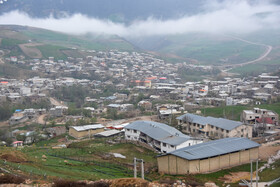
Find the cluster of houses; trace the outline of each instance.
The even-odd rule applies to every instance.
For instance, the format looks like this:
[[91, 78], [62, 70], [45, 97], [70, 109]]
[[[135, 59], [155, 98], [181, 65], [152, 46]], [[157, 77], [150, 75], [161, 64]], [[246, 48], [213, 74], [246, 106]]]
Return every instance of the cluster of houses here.
[[[257, 148], [261, 145], [250, 140], [241, 134], [231, 133], [237, 130], [231, 130], [228, 134], [228, 136], [216, 138], [216, 140], [207, 141], [193, 136], [187, 135], [172, 127], [165, 124], [151, 121], [134, 121], [134, 122], [122, 125], [112, 126], [108, 128], [100, 124], [81, 126], [71, 126], [68, 134], [78, 139], [82, 138], [101, 137], [123, 136], [125, 140], [132, 142], [137, 142], [146, 144], [159, 153], [157, 158], [159, 171], [161, 173], [181, 175], [188, 174], [211, 172], [238, 165], [248, 163], [252, 160], [258, 159], [259, 149]], [[228, 121], [223, 128], [227, 129], [231, 129], [233, 124]], [[179, 120], [185, 116], [183, 114]], [[204, 124], [204, 126], [211, 124], [211, 122], [208, 124]]]
[[[52, 57], [46, 60], [34, 59], [23, 59], [19, 60], [15, 57], [11, 57], [9, 61], [31, 67], [33, 71], [43, 72], [46, 76], [52, 76], [58, 78], [46, 78], [36, 77], [25, 80], [6, 79], [0, 78], [0, 104], [8, 101], [20, 105], [26, 98], [35, 103], [43, 99], [49, 99], [51, 91], [63, 86], [81, 85], [91, 89], [93, 94], [102, 95], [95, 98], [87, 97], [83, 98], [85, 104], [96, 104], [96, 108], [89, 106], [83, 108], [89, 110], [94, 116], [112, 110], [125, 113], [132, 111], [137, 107], [141, 110], [155, 112], [160, 120], [165, 120], [175, 116], [178, 123], [177, 129], [166, 124], [152, 121], [135, 121], [131, 123], [114, 125], [90, 124], [83, 126], [70, 126], [68, 134], [77, 139], [100, 137], [122, 137], [127, 141], [140, 142], [161, 154], [157, 157], [159, 172], [170, 174], [182, 174], [212, 172], [217, 170], [242, 164], [258, 158], [258, 144], [250, 140], [254, 136], [272, 135], [277, 132], [279, 117], [277, 113], [269, 110], [257, 108], [243, 111], [240, 122], [226, 119], [187, 113], [188, 108], [197, 108], [207, 105], [217, 106], [228, 105], [246, 105], [250, 103], [258, 104], [272, 100], [280, 96], [280, 77], [267, 74], [262, 74], [256, 77], [244, 78], [227, 78], [217, 81], [205, 79], [197, 82], [184, 82], [178, 72], [182, 67], [197, 71], [205, 72], [214, 70], [212, 66], [203, 66], [189, 65], [185, 63], [170, 64], [149, 54], [133, 52], [122, 52], [115, 50], [105, 52], [97, 51], [86, 51], [89, 55], [85, 58], [75, 58], [69, 57], [65, 60], [56, 60]], [[43, 114], [49, 114], [53, 119], [67, 115], [68, 106], [58, 106], [48, 109], [34, 109], [16, 110], [14, 114], [10, 119], [10, 125], [17, 125]], [[20, 135], [26, 138], [22, 141], [15, 141], [14, 146], [34, 143], [35, 131], [26, 131], [14, 130], [11, 135], [14, 139]], [[44, 129], [46, 133], [41, 135], [43, 139], [68, 133], [65, 126], [57, 126]], [[109, 96], [102, 96], [103, 91], [111, 86], [116, 92]], [[173, 101], [180, 104], [152, 104], [156, 101], [168, 101]], [[73, 78], [73, 74], [81, 79]], [[137, 99], [137, 104], [133, 103]], [[129, 92], [123, 93], [124, 90]]]

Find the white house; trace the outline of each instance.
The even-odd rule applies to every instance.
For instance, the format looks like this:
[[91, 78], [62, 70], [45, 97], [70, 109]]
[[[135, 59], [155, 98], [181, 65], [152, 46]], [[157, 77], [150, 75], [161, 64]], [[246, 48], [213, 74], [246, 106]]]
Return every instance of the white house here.
[[198, 140], [184, 134], [172, 127], [162, 123], [159, 123], [151, 121], [136, 121], [124, 127], [125, 131], [125, 139], [128, 140], [138, 141], [146, 143], [160, 152], [165, 153], [173, 151], [177, 149], [197, 144], [203, 142], [200, 140]]

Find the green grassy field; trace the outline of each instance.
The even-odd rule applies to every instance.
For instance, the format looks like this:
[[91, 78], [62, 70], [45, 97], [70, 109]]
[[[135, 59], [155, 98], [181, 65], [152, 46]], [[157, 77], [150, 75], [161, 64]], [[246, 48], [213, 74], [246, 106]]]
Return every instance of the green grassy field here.
[[[147, 162], [146, 167], [155, 167], [156, 164], [155, 153], [144, 148], [130, 144], [107, 144], [105, 140], [102, 139], [90, 140], [71, 144], [70, 148], [52, 149], [51, 147], [58, 144], [59, 140], [65, 136], [61, 136], [56, 138], [40, 142], [37, 144], [30, 147], [25, 147], [18, 152], [19, 158], [24, 158], [29, 162], [25, 162], [16, 163], [9, 161], [5, 163], [0, 158], [0, 165], [17, 173], [19, 170], [28, 176], [32, 175], [40, 178], [47, 176], [49, 180], [56, 178], [61, 178], [75, 180], [96, 180], [104, 178], [110, 179], [115, 178], [133, 177], [132, 166], [134, 156], [135, 157], [143, 159]], [[119, 153], [126, 156], [125, 159], [113, 157], [111, 153]], [[4, 153], [8, 153], [15, 149], [12, 148], [0, 149], [0, 155]]]
[[[222, 118], [225, 117], [232, 120], [240, 121], [240, 117], [243, 110], [249, 110], [254, 108], [255, 107], [271, 110], [272, 110], [279, 114], [280, 116], [280, 103], [275, 103], [273, 104], [265, 104], [254, 106], [243, 106], [239, 105], [235, 106], [225, 106], [221, 107], [205, 108], [205, 116], [220, 117]], [[204, 113], [204, 109], [202, 109], [202, 113]], [[225, 116], [224, 115], [225, 113]]]
[[221, 64], [221, 59], [228, 59], [228, 63], [239, 63], [244, 62], [258, 58], [264, 51], [266, 49], [263, 47], [249, 44], [238, 40], [232, 39], [228, 37], [219, 35], [193, 34], [187, 34], [189, 35], [184, 35], [168, 36], [167, 39], [169, 41], [169, 45], [163, 47], [159, 49], [160, 52], [167, 53], [172, 53], [185, 58], [190, 58], [195, 59], [204, 64]]
[[[135, 47], [131, 44], [125, 40], [117, 36], [109, 35], [70, 35], [58, 32], [47, 30], [27, 27], [13, 26], [0, 26], [0, 38], [2, 38], [0, 47], [11, 50], [8, 56], [15, 56], [24, 55], [24, 52], [20, 49], [18, 45], [21, 44], [33, 43], [38, 44], [44, 44], [31, 47], [38, 49], [42, 52], [44, 58], [49, 58], [47, 57], [52, 56], [58, 59], [65, 59], [69, 53], [64, 53], [64, 49], [70, 49], [74, 48], [81, 49], [97, 50], [104, 51], [113, 49], [117, 49], [121, 51], [135, 51]], [[75, 53], [73, 57], [82, 57], [87, 56], [80, 53]]]
[[36, 46], [36, 48], [38, 48], [41, 52], [43, 56], [45, 59], [49, 57], [55, 57], [56, 60], [66, 60], [67, 58], [67, 56], [61, 51], [66, 49], [68, 49], [60, 46], [48, 45], [43, 45], [41, 46]]
[[118, 49], [122, 51], [129, 51], [133, 50], [134, 47], [129, 43], [115, 36], [107, 36], [103, 35], [95, 36], [90, 35], [86, 36], [75, 36], [57, 32], [55, 32], [47, 30], [30, 29], [30, 30], [24, 32], [25, 35], [31, 38], [36, 41], [42, 41], [49, 44], [53, 44], [66, 47], [73, 47], [85, 49], [97, 50], [101, 50]]
[[256, 76], [262, 73], [267, 72], [274, 72], [280, 68], [280, 61], [278, 56], [273, 56], [271, 60], [261, 62], [254, 64], [250, 64], [240, 67], [235, 68], [231, 70], [230, 71], [230, 72], [235, 73], [237, 73], [241, 75], [242, 76], [247, 76], [249, 75]]

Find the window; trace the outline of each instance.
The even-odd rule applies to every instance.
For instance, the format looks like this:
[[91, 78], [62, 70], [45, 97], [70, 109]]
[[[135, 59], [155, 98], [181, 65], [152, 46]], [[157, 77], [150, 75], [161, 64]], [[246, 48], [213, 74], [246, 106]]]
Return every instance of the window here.
[[166, 143], [163, 143], [163, 147], [166, 147]]
[[227, 133], [229, 133], [229, 130], [226, 130]]
[[127, 136], [127, 138], [130, 138], [130, 136]]
[[169, 147], [174, 148], [174, 146], [172, 145]]
[[216, 127], [216, 131], [217, 130], [220, 128]]
[[128, 131], [130, 131], [130, 129], [125, 129]]
[[214, 127], [215, 126], [211, 126], [212, 130]]
[[134, 130], [134, 133], [137, 133], [137, 130]]

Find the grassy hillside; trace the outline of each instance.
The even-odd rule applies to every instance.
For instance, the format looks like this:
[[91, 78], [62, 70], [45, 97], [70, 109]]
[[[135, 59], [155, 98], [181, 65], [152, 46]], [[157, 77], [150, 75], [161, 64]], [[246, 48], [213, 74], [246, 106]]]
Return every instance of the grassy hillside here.
[[231, 64], [240, 63], [252, 60], [257, 58], [265, 51], [265, 47], [254, 45], [234, 39], [229, 36], [223, 35], [206, 34], [198, 33], [194, 34], [183, 34], [171, 35], [163, 37], [142, 39], [135, 40], [135, 45], [139, 44], [143, 48], [147, 47], [151, 50], [154, 50], [160, 53], [167, 54], [172, 54], [184, 58], [187, 62], [189, 58], [197, 61], [197, 63], [204, 64], [215, 64], [219, 65], [224, 64]]
[[[69, 50], [77, 49], [94, 50], [104, 50], [117, 49], [121, 51], [130, 51], [134, 50], [134, 46], [129, 43], [120, 37], [114, 36], [100, 35], [96, 36], [92, 35], [80, 36], [75, 36], [47, 30], [28, 27], [16, 26], [0, 26], [0, 36], [1, 40], [0, 48], [10, 51], [6, 56], [16, 56], [23, 55], [29, 58], [46, 58], [52, 56], [58, 59], [64, 59], [68, 56], [72, 56], [72, 53], [69, 53]], [[76, 50], [72, 57], [84, 57], [86, 54]]]

